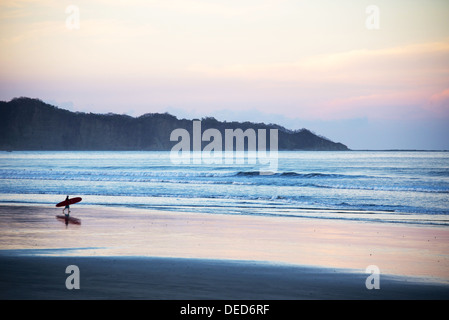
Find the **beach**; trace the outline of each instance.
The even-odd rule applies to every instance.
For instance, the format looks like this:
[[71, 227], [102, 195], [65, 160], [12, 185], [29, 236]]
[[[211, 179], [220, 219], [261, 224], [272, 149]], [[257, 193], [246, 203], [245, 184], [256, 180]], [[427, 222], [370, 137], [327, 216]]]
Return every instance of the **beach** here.
[[[1, 299], [146, 299], [169, 300], [241, 300], [258, 300], [349, 299], [353, 300], [368, 299], [449, 299], [449, 290], [447, 285], [425, 282], [415, 282], [409, 278], [396, 276], [381, 276], [381, 285], [379, 290], [368, 290], [365, 286], [366, 274], [344, 270], [243, 261], [167, 258], [133, 257], [80, 257], [2, 256], [0, 269], [2, 286]], [[77, 265], [80, 271], [80, 288], [69, 290], [65, 287], [66, 278], [70, 275], [64, 272], [68, 265]]]
[[[338, 300], [443, 300], [449, 300], [449, 1], [202, 1], [1, 1], [0, 102], [0, 298], [16, 317], [24, 310], [43, 314], [80, 313], [93, 317], [91, 310], [115, 313], [121, 308], [126, 313], [166, 319], [212, 317], [211, 309], [194, 309], [207, 305], [226, 311], [224, 303], [264, 310], [269, 305], [270, 314], [224, 313], [213, 315], [285, 319], [307, 317], [345, 317], [353, 312], [359, 317], [381, 313], [391, 315], [391, 308], [348, 308]], [[145, 300], [143, 312], [115, 305], [80, 309], [78, 301], [63, 308], [60, 300]], [[299, 300], [334, 300], [332, 307], [313, 306], [310, 313], [297, 305]], [[404, 311], [416, 313], [418, 305], [406, 306], [393, 302], [404, 318]], [[40, 300], [58, 300], [59, 308], [49, 309]], [[21, 308], [21, 300], [35, 300], [36, 308]], [[440, 314], [432, 305], [427, 314]]]
[[[0, 205], [0, 277], [2, 299], [279, 299], [286, 300], [311, 299], [449, 299], [449, 233], [446, 227], [321, 219], [191, 213], [129, 208], [103, 208], [96, 206], [79, 206], [72, 209], [71, 215], [82, 220], [80, 225], [66, 225], [54, 217], [60, 213], [60, 209], [44, 205]], [[78, 266], [80, 273], [80, 289], [68, 290], [64, 284], [68, 275], [64, 272], [69, 264]], [[367, 266], [378, 266], [380, 288], [369, 290], [364, 282], [373, 274], [366, 271]]]

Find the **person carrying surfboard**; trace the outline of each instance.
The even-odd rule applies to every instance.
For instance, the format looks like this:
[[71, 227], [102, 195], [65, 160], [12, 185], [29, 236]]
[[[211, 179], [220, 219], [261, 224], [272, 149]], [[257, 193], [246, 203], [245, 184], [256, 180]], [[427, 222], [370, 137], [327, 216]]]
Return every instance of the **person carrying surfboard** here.
[[[65, 201], [66, 201], [66, 204], [63, 210], [63, 215], [64, 213], [66, 217], [68, 217], [70, 213], [69, 198], [68, 194]], [[65, 211], [67, 208], [68, 212], [66, 215]]]

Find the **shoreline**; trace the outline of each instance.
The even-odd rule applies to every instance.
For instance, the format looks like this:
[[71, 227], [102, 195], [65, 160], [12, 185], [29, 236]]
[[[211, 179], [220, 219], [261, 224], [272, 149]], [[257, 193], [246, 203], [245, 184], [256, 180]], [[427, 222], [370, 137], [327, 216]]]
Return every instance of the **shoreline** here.
[[[327, 220], [368, 223], [382, 223], [400, 225], [409, 225], [419, 227], [449, 227], [449, 222], [447, 215], [403, 212], [396, 212], [393, 210], [376, 210], [362, 209], [315, 207], [305, 208], [295, 208], [291, 210], [288, 208], [278, 208], [277, 212], [270, 211], [269, 213], [257, 212], [251, 212], [228, 213], [223, 210], [223, 206], [219, 206], [215, 207], [211, 205], [208, 210], [198, 211], [194, 209], [189, 211], [189, 207], [172, 209], [168, 209], [161, 207], [149, 207], [144, 204], [134, 206], [127, 204], [105, 203], [101, 204], [89, 203], [76, 203], [75, 208], [82, 211], [87, 209], [103, 211], [106, 210], [113, 210], [143, 212], [163, 212], [169, 214], [188, 214], [193, 215], [197, 214], [208, 215], [264, 217], [274, 218]], [[0, 202], [0, 206], [49, 208], [54, 209], [53, 202], [9, 202], [5, 199], [4, 202]], [[33, 198], [40, 195], [32, 194]], [[55, 200], [54, 194], [51, 200]], [[256, 200], [247, 200], [250, 202]]]
[[[65, 225], [56, 219], [59, 209], [43, 205], [1, 205], [0, 207], [0, 282], [4, 291], [2, 299], [104, 299], [354, 299], [449, 299], [449, 229], [444, 227], [407, 225], [374, 222], [340, 221], [320, 219], [172, 212], [127, 208], [75, 207], [70, 215], [81, 219], [81, 225]], [[82, 273], [83, 289], [76, 294], [64, 287], [65, 266], [78, 263]], [[380, 290], [368, 290], [364, 284], [369, 274], [365, 270], [370, 264], [380, 268]]]

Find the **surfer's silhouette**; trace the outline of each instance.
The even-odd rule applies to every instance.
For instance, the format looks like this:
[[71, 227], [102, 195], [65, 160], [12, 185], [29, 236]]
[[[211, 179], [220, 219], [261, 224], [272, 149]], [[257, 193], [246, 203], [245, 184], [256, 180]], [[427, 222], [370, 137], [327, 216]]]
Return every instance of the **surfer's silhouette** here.
[[81, 224], [81, 220], [70, 216], [70, 204], [78, 203], [83, 199], [79, 197], [71, 198], [70, 200], [68, 194], [66, 198], [66, 199], [57, 204], [56, 203], [56, 207], [64, 207], [63, 210], [63, 215], [57, 215], [56, 218], [60, 220], [64, 220], [67, 226], [70, 223], [79, 225]]
[[[68, 203], [69, 199], [69, 197], [68, 194], [65, 201], [67, 201], [66, 205], [63, 210], [63, 215], [64, 213], [67, 220], [69, 218], [70, 210], [69, 201]], [[65, 211], [67, 208], [68, 212], [66, 214]]]

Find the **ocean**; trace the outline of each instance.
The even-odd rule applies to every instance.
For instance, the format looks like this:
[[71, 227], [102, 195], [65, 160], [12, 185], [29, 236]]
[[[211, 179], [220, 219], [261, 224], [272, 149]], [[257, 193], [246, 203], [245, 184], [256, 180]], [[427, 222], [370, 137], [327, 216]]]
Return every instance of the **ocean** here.
[[65, 199], [66, 195], [83, 197], [83, 201], [73, 206], [90, 206], [144, 208], [178, 212], [197, 212], [210, 214], [280, 216], [294, 219], [303, 218], [335, 219], [428, 225], [449, 225], [449, 152], [361, 151], [316, 152], [312, 151], [278, 151], [277, 171], [261, 175], [259, 164], [233, 163], [208, 164], [204, 163], [176, 164], [170, 159], [170, 152], [146, 152], [36, 151], [0, 152], [0, 204], [38, 204], [51, 206]]

